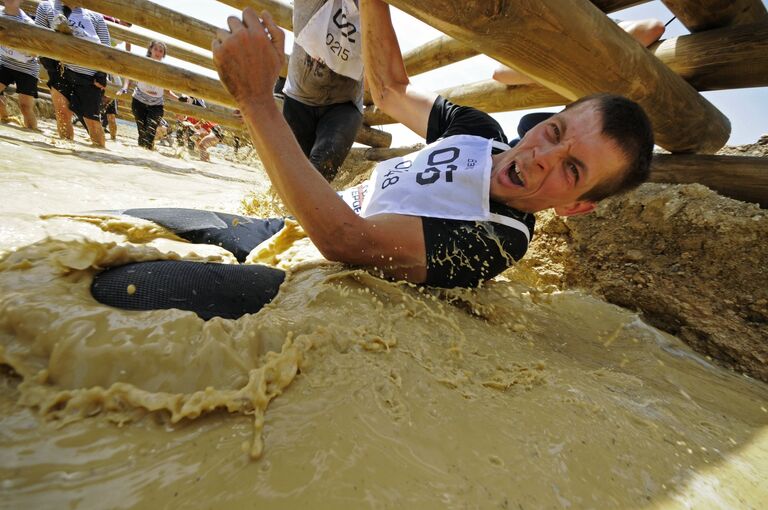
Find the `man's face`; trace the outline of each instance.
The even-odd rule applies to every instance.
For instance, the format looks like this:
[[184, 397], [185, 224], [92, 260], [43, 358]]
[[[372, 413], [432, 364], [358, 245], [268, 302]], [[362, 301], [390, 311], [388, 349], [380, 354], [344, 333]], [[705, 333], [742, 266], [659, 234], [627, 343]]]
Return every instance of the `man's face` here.
[[550, 118], [531, 129], [517, 146], [503, 153], [493, 156], [493, 167], [490, 188], [491, 198], [525, 212], [535, 212], [551, 208], [561, 215], [574, 215], [589, 212], [596, 206], [594, 202], [579, 200], [580, 196], [604, 180], [616, 177], [629, 162], [614, 141], [601, 134], [602, 124], [601, 116], [593, 104], [587, 103], [566, 110]]

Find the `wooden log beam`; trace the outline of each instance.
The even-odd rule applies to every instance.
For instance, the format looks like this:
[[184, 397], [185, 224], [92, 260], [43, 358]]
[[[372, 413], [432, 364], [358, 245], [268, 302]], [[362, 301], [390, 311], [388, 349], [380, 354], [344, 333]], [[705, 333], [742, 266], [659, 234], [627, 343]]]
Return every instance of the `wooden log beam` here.
[[293, 9], [292, 4], [277, 0], [218, 0], [219, 2], [235, 8], [241, 11], [248, 7], [252, 7], [258, 12], [265, 10], [269, 12], [277, 25], [290, 31], [293, 31], [292, 19]]
[[167, 37], [151, 37], [140, 33], [131, 27], [127, 27], [119, 24], [108, 21], [107, 23], [110, 34], [113, 38], [145, 48], [154, 40], [158, 40], [166, 44], [168, 56], [206, 68], [211, 70], [215, 70], [211, 51], [199, 49], [188, 49], [176, 44]]
[[[479, 54], [477, 50], [448, 36], [441, 36], [407, 52], [403, 56], [408, 74], [413, 76], [466, 59]], [[292, 5], [279, 0], [219, 0], [220, 2], [241, 10], [249, 6], [259, 10], [268, 10], [278, 25], [292, 32]], [[604, 12], [611, 12], [642, 3], [648, 0], [593, 0], [594, 4]]]
[[[212, 60], [212, 55], [209, 49], [202, 49], [191, 50], [178, 45], [167, 37], [161, 37], [154, 38], [136, 31], [133, 27], [128, 27], [107, 20], [107, 25], [112, 38], [146, 48], [154, 40], [160, 40], [166, 44], [169, 56], [209, 69], [216, 70]], [[28, 14], [32, 15], [35, 13], [40, 0], [22, 0], [22, 7]], [[210, 48], [210, 39], [206, 47]]]
[[768, 12], [762, 0], [661, 0], [686, 28], [693, 33], [717, 28], [768, 21]]
[[683, 184], [700, 183], [725, 196], [751, 203], [757, 203], [764, 208], [768, 208], [768, 158], [742, 156], [658, 154], [653, 159], [650, 182]]
[[[391, 4], [432, 25], [454, 38], [471, 43], [486, 54], [520, 71], [569, 100], [573, 100], [595, 92], [606, 91], [624, 95], [640, 103], [653, 121], [657, 144], [673, 152], [714, 152], [725, 144], [730, 133], [730, 124], [727, 118], [683, 80], [651, 55], [593, 5], [585, 0], [573, 0], [567, 4], [528, 0], [490, 4], [477, 0], [466, 2], [455, 0], [389, 0]], [[515, 31], [508, 30], [514, 19]], [[678, 129], [681, 124], [688, 127], [684, 130]]]
[[147, 0], [77, 0], [78, 4], [83, 7], [100, 13], [109, 15], [163, 34], [169, 37], [206, 49], [210, 49], [218, 27], [171, 9], [166, 8]]
[[[212, 58], [212, 54], [210, 50], [197, 47], [193, 49], [186, 48], [176, 43], [170, 38], [163, 36], [152, 37], [141, 33], [137, 31], [132, 27], [125, 26], [109, 21], [106, 22], [112, 38], [146, 48], [154, 40], [159, 40], [166, 44], [168, 56], [212, 70], [216, 70]], [[34, 13], [40, 0], [23, 0], [22, 6], [26, 7], [25, 12]], [[287, 72], [287, 67], [288, 57], [286, 54], [286, 61], [281, 71], [280, 75], [285, 77]], [[206, 48], [210, 48], [210, 41], [208, 41]]]
[[[649, 48], [658, 59], [700, 91], [705, 91], [768, 86], [768, 22], [734, 27], [730, 27], [668, 39]], [[566, 98], [538, 84], [515, 86], [506, 86], [492, 80], [487, 80], [466, 85], [438, 90], [440, 94], [458, 104], [476, 107], [490, 113], [555, 106], [568, 103]], [[393, 119], [373, 106], [365, 109], [365, 122], [370, 125], [381, 125], [395, 123]]]
[[[187, 70], [113, 48], [98, 43], [61, 34], [47, 29], [18, 22], [10, 19], [0, 18], [0, 44], [5, 45], [34, 54], [41, 55], [75, 64], [99, 69], [110, 73], [159, 86], [234, 108], [238, 107], [234, 99], [217, 79], [207, 77]], [[391, 141], [391, 135], [365, 126], [356, 140], [364, 144], [372, 143], [376, 146], [388, 146]]]
[[351, 149], [351, 153], [355, 154], [369, 161], [384, 161], [392, 158], [399, 157], [412, 153], [419, 150], [424, 147], [422, 144], [417, 144], [416, 146], [391, 148], [355, 148]]
[[760, 23], [721, 28], [661, 41], [651, 49], [655, 56], [699, 91], [705, 91], [768, 86], [768, 21]]
[[[438, 90], [437, 93], [457, 104], [474, 107], [489, 113], [502, 112], [516, 110], [541, 108], [562, 105], [569, 102], [566, 98], [538, 84], [531, 84], [508, 86], [493, 80], [486, 80], [465, 85]], [[397, 122], [375, 106], [364, 108], [364, 123], [374, 126], [397, 123]]]
[[[406, 52], [403, 56], [407, 71], [410, 76], [414, 76], [481, 54], [474, 46], [466, 44], [451, 37], [444, 35]], [[608, 13], [645, 2], [647, 0], [591, 0], [594, 5], [604, 12]]]

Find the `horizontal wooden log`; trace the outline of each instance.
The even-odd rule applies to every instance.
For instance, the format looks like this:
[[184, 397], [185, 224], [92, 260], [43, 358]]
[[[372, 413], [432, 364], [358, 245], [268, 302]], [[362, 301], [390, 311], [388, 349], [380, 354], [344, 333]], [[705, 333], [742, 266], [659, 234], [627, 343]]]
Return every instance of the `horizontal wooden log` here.
[[[629, 35], [586, 0], [571, 0], [568, 4], [527, 0], [489, 4], [480, 0], [469, 2], [457, 0], [389, 0], [392, 4], [455, 38], [474, 45], [486, 54], [514, 68], [570, 100], [603, 91], [625, 95], [641, 104], [653, 122], [657, 144], [673, 152], [714, 152], [725, 144], [730, 133], [730, 123], [727, 118], [683, 80], [651, 55]], [[508, 29], [514, 19], [515, 31]], [[686, 126], [685, 130], [678, 129], [681, 124]]]
[[277, 0], [218, 0], [219, 2], [235, 8], [241, 11], [248, 7], [252, 7], [258, 12], [265, 10], [269, 12], [277, 25], [290, 31], [293, 30], [292, 18], [293, 8], [291, 4]]
[[722, 28], [662, 41], [652, 48], [654, 55], [699, 91], [705, 91], [768, 86], [768, 22]]
[[[433, 70], [481, 54], [472, 44], [466, 44], [451, 37], [444, 35], [408, 51], [403, 56], [407, 71], [410, 77]], [[642, 3], [647, 0], [592, 0], [593, 4], [602, 11], [608, 13]]]
[[[649, 48], [658, 59], [700, 91], [705, 91], [768, 86], [768, 22], [751, 25], [725, 28], [668, 39]], [[492, 80], [438, 90], [440, 94], [458, 104], [476, 107], [489, 113], [556, 106], [569, 102], [566, 98], [538, 84], [507, 86]], [[370, 125], [381, 125], [395, 123], [393, 119], [374, 107], [365, 108], [364, 120]]]
[[417, 146], [392, 148], [352, 148], [351, 153], [370, 161], [384, 161], [389, 159], [406, 155], [419, 150], [424, 146], [420, 144], [415, 145]]
[[408, 75], [412, 76], [420, 74], [478, 55], [478, 51], [457, 40], [447, 36], [443, 35], [413, 49], [404, 53], [403, 57]]
[[[540, 108], [563, 105], [569, 101], [562, 96], [539, 84], [529, 84], [508, 86], [493, 80], [485, 80], [479, 82], [438, 90], [437, 93], [457, 104], [474, 107], [489, 113], [493, 113], [517, 110]], [[377, 107], [373, 106], [364, 109], [364, 123], [374, 126], [396, 123], [397, 122]]]
[[[148, 83], [230, 107], [237, 108], [236, 102], [219, 81], [187, 70], [106, 46], [95, 42], [57, 33], [47, 29], [21, 23], [5, 18], [0, 18], [0, 43], [27, 52], [65, 61], [69, 63], [101, 69], [106, 72]], [[373, 146], [388, 146], [391, 135], [366, 127], [357, 139], [361, 143], [386, 144]]]
[[[414, 76], [426, 72], [478, 55], [480, 53], [471, 47], [448, 36], [441, 36], [407, 52], [403, 56], [407, 71], [410, 76]], [[278, 0], [219, 0], [220, 2], [241, 10], [249, 6], [259, 11], [268, 10], [278, 25], [292, 32], [292, 5]], [[593, 0], [594, 4], [605, 12], [611, 12], [642, 3], [647, 0]], [[366, 104], [371, 104], [367, 99]]]
[[[210, 40], [205, 48], [197, 47], [192, 49], [186, 48], [178, 44], [168, 37], [162, 36], [152, 37], [141, 33], [137, 31], [132, 27], [125, 26], [109, 21], [106, 22], [112, 38], [146, 48], [154, 40], [158, 40], [166, 44], [168, 56], [212, 70], [216, 70], [210, 49]], [[40, 0], [23, 0], [22, 6], [26, 7], [25, 12], [34, 13]], [[286, 54], [286, 61], [280, 74], [285, 78], [287, 71], [288, 56]]]
[[[153, 40], [159, 40], [166, 44], [167, 48], [167, 54], [176, 58], [208, 69], [215, 70], [210, 49], [198, 49], [192, 50], [183, 47], [166, 37], [161, 36], [156, 38], [140, 33], [132, 27], [124, 26], [107, 20], [108, 29], [112, 38], [142, 47], [148, 47]], [[22, 7], [25, 11], [31, 15], [35, 13], [40, 0], [23, 0]], [[210, 48], [210, 39], [207, 44], [206, 48]]]
[[768, 21], [768, 12], [762, 0], [661, 0], [687, 29], [693, 33], [724, 27]]
[[206, 49], [210, 49], [218, 27], [177, 11], [169, 9], [147, 0], [77, 0], [78, 5], [100, 13], [109, 15], [163, 34], [169, 37]]
[[148, 48], [150, 43], [155, 40], [159, 40], [165, 44], [167, 48], [167, 55], [183, 61], [191, 63], [211, 70], [215, 70], [215, 66], [212, 59], [212, 54], [210, 51], [196, 48], [192, 49], [185, 48], [177, 44], [165, 37], [151, 37], [140, 33], [131, 27], [124, 26], [111, 22], [107, 22], [111, 37], [144, 48]]
[[650, 182], [684, 184], [697, 183], [702, 184], [725, 196], [751, 203], [757, 203], [764, 208], [768, 208], [768, 158], [742, 156], [658, 154], [653, 159]]

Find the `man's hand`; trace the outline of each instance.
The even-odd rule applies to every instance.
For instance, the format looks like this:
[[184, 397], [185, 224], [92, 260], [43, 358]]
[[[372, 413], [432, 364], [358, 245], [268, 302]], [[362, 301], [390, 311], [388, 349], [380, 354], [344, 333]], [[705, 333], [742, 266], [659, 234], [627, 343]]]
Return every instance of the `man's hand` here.
[[267, 101], [274, 103], [272, 92], [280, 70], [284, 63], [284, 33], [274, 22], [270, 14], [263, 10], [259, 15], [251, 7], [244, 9], [242, 21], [234, 17], [229, 17], [227, 21], [230, 31], [218, 30], [212, 45], [214, 63], [221, 80], [230, 93], [242, 107], [252, 102], [261, 103]]

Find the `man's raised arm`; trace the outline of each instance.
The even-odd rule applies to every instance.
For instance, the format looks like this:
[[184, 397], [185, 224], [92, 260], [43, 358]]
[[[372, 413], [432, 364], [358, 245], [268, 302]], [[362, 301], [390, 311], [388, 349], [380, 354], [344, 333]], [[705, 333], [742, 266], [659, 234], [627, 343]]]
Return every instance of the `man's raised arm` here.
[[360, 8], [363, 39], [363, 54], [366, 79], [375, 104], [386, 113], [421, 136], [426, 137], [427, 126], [431, 109], [438, 94], [416, 90], [410, 83], [395, 32], [392, 23], [388, 4], [380, 0], [360, 0]]
[[243, 20], [231, 16], [227, 20], [230, 30], [219, 30], [213, 44], [213, 58], [221, 80], [237, 102], [256, 149], [273, 186], [322, 254], [330, 260], [379, 268], [387, 275], [419, 283], [426, 279], [426, 259], [421, 221], [418, 217], [394, 214], [365, 218], [358, 216], [336, 193], [304, 155], [292, 132], [275, 104], [272, 92], [284, 59], [284, 34], [266, 11], [260, 16], [250, 7], [243, 10]]

